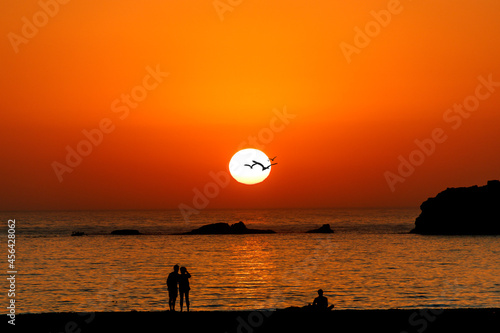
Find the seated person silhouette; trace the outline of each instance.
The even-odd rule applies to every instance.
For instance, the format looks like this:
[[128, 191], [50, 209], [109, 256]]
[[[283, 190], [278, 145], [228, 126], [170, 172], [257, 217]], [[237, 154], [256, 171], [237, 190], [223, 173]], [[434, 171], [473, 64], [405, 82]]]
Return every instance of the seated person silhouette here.
[[328, 301], [327, 297], [323, 296], [323, 291], [324, 290], [320, 289], [318, 291], [318, 297], [315, 298], [313, 302], [313, 308], [324, 311], [329, 310], [330, 310], [335, 306], [333, 305], [328, 306]]

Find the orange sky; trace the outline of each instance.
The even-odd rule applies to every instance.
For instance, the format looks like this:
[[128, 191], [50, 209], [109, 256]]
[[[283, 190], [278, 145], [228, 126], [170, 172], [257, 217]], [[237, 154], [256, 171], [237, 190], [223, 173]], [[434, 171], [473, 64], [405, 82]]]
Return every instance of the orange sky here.
[[[500, 84], [500, 45], [498, 41], [500, 4], [497, 0], [459, 1], [321, 1], [208, 0], [171, 1], [22, 0], [1, 2], [1, 95], [0, 148], [2, 152], [0, 206], [1, 210], [177, 208], [181, 204], [194, 208], [311, 207], [413, 207], [447, 187], [482, 185], [489, 179], [500, 179]], [[268, 155], [278, 156], [269, 178], [259, 185], [249, 186], [232, 181], [215, 186], [210, 173], [228, 172], [229, 159], [240, 148], [256, 146], [246, 142], [252, 136]], [[437, 127], [446, 139], [426, 154], [417, 152], [416, 140], [428, 142]], [[411, 154], [418, 166], [404, 176], [398, 171], [400, 155], [409, 160]], [[70, 167], [66, 161], [67, 147], [89, 153]], [[210, 198], [196, 202], [195, 193], [211, 189]], [[94, 134], [95, 145], [87, 146], [84, 130]], [[467, 102], [470, 111], [446, 110]], [[290, 118], [275, 118], [286, 110]], [[96, 134], [100, 126], [109, 133]]]

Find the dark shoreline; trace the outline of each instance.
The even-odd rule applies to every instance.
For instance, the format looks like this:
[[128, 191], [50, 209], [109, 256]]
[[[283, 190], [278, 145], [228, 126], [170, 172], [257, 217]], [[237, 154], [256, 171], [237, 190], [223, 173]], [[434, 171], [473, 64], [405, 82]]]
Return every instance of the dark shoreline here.
[[[334, 310], [330, 312], [310, 312], [281, 310], [273, 311], [199, 311], [189, 312], [121, 312], [20, 314], [15, 317], [15, 331], [30, 332], [74, 333], [91, 332], [166, 332], [174, 331], [189, 332], [255, 333], [260, 332], [372, 332], [377, 331], [386, 332], [408, 332], [477, 332], [496, 331], [500, 326], [500, 308], [465, 308], [463, 309], [404, 309], [376, 310]], [[11, 330], [14, 326], [8, 324], [9, 316], [3, 315], [4, 324]]]

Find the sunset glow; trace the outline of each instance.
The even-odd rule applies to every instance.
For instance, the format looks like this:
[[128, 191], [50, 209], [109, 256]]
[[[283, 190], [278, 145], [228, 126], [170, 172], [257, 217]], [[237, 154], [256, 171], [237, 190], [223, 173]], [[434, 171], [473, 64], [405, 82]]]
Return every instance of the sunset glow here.
[[[1, 193], [1, 209], [86, 209], [173, 208], [192, 201], [194, 188], [202, 191], [212, 173], [227, 172], [228, 157], [246, 146], [280, 153], [280, 171], [258, 186], [247, 188], [231, 181], [206, 208], [262, 207], [417, 207], [424, 199], [448, 186], [468, 186], [499, 178], [500, 162], [500, 92], [500, 45], [498, 41], [500, 1], [366, 1], [360, 2], [328, 1], [313, 3], [302, 1], [236, 1], [223, 8], [215, 8], [212, 1], [126, 1], [61, 1], [49, 16], [37, 0], [1, 2], [2, 59], [0, 145], [4, 162], [0, 166], [2, 188], [10, 189]], [[434, 149], [424, 152], [416, 142], [432, 141], [435, 129], [443, 130]]]
[[21, 327], [24, 332], [146, 332], [160, 330], [183, 332], [425, 332], [484, 332], [499, 326], [500, 168], [500, 0], [366, 0], [362, 1], [250, 0], [0, 0], [0, 111], [0, 214], [4, 277], [1, 313], [8, 325]]

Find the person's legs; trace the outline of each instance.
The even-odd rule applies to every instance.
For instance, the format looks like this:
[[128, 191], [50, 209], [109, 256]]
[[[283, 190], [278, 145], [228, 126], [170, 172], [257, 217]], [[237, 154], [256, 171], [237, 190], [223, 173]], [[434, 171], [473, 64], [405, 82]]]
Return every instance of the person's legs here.
[[186, 303], [186, 307], [188, 312], [189, 312], [189, 308], [190, 304], [189, 299], [189, 291], [188, 289], [185, 293]]
[[184, 293], [182, 290], [180, 293], [180, 309], [181, 313], [183, 309], [183, 299]]
[[175, 306], [177, 295], [178, 294], [174, 292], [170, 292], [169, 295], [169, 305], [170, 311], [175, 311]]

